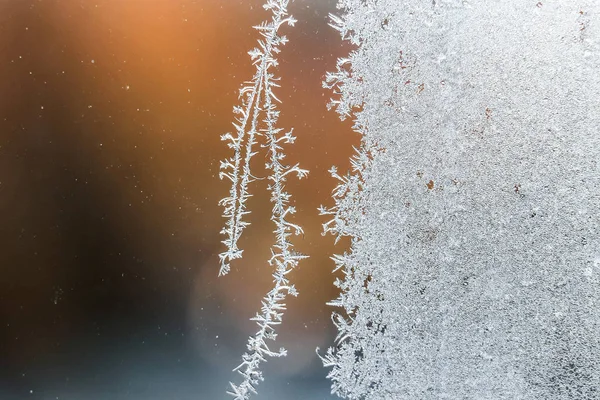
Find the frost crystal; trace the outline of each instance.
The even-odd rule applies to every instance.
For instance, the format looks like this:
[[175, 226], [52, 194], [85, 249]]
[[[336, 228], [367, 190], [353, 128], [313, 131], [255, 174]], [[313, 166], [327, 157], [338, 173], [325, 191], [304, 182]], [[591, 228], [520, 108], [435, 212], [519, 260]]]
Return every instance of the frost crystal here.
[[256, 68], [255, 76], [239, 90], [243, 105], [234, 107], [236, 117], [235, 134], [227, 133], [222, 138], [234, 152], [233, 156], [221, 162], [221, 177], [231, 180], [230, 196], [220, 201], [224, 208], [224, 217], [228, 220], [222, 232], [227, 236], [223, 242], [228, 249], [220, 255], [221, 265], [219, 275], [228, 274], [231, 260], [241, 258], [242, 250], [238, 248], [238, 241], [243, 230], [248, 224], [242, 217], [250, 212], [246, 208], [246, 201], [250, 196], [247, 186], [256, 179], [250, 170], [250, 160], [257, 153], [255, 146], [259, 137], [264, 137], [262, 147], [268, 149], [266, 169], [271, 171], [268, 180], [273, 204], [271, 220], [275, 223], [276, 242], [271, 249], [271, 257], [268, 262], [274, 269], [274, 286], [263, 299], [261, 311], [253, 318], [259, 329], [248, 341], [247, 352], [243, 355], [241, 364], [235, 368], [243, 378], [240, 384], [231, 384], [230, 394], [237, 400], [246, 400], [256, 393], [256, 387], [263, 378], [259, 366], [268, 357], [279, 357], [285, 355], [285, 350], [271, 351], [265, 340], [276, 338], [275, 326], [281, 324], [287, 295], [298, 295], [286, 276], [304, 256], [295, 252], [288, 238], [293, 234], [302, 234], [301, 226], [289, 222], [288, 217], [295, 212], [295, 208], [289, 205], [290, 194], [286, 192], [284, 184], [289, 174], [296, 174], [300, 180], [309, 172], [296, 165], [290, 166], [281, 163], [285, 156], [281, 144], [294, 142], [292, 131], [285, 132], [276, 126], [279, 114], [274, 103], [279, 101], [272, 89], [279, 86], [270, 68], [278, 66], [275, 56], [280, 52], [279, 46], [286, 43], [287, 39], [279, 34], [280, 27], [285, 24], [293, 26], [296, 20], [287, 13], [288, 0], [267, 0], [263, 7], [272, 13], [272, 19], [255, 27], [263, 37], [258, 41], [259, 47], [248, 52]]
[[335, 207], [320, 211], [333, 217], [324, 227], [326, 232], [351, 238], [350, 252], [332, 257], [344, 276], [336, 282], [342, 293], [332, 304], [344, 310], [332, 317], [339, 331], [335, 347], [322, 356], [326, 366], [331, 367], [332, 392], [349, 399], [600, 399], [600, 173], [600, 2], [588, 0], [562, 2], [437, 0], [339, 0], [344, 15], [331, 17], [335, 28], [356, 47], [348, 57], [339, 60], [337, 71], [328, 74], [325, 85], [337, 93], [331, 104], [342, 117], [354, 117], [354, 129], [362, 134], [362, 145], [353, 158], [351, 173], [343, 176], [332, 170], [339, 183], [334, 192]]

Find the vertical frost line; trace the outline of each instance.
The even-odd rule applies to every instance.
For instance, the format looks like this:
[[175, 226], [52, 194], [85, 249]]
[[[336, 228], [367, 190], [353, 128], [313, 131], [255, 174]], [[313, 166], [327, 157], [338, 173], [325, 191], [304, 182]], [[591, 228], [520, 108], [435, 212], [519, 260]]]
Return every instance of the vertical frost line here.
[[271, 87], [276, 85], [269, 77], [269, 68], [278, 66], [274, 55], [280, 52], [279, 46], [287, 43], [286, 37], [277, 35], [279, 28], [284, 24], [294, 25], [295, 19], [287, 14], [287, 5], [290, 1], [270, 0], [265, 3], [264, 8], [272, 11], [273, 15], [271, 22], [265, 22], [253, 28], [258, 30], [263, 38], [258, 41], [259, 47], [248, 52], [256, 69], [253, 79], [245, 82], [239, 93], [242, 102], [240, 106], [234, 106], [233, 111], [236, 116], [233, 124], [236, 134], [227, 133], [221, 136], [221, 140], [228, 141], [228, 147], [234, 150], [234, 155], [220, 163], [220, 179], [226, 178], [231, 181], [230, 195], [219, 202], [224, 208], [224, 216], [227, 220], [221, 234], [226, 235], [226, 239], [222, 241], [228, 249], [219, 255], [221, 264], [219, 272], [220, 276], [227, 274], [230, 270], [230, 260], [241, 258], [243, 250], [238, 248], [238, 241], [244, 229], [249, 223], [243, 220], [243, 216], [251, 212], [246, 209], [246, 200], [253, 195], [248, 193], [248, 185], [257, 179], [250, 171], [250, 160], [257, 152], [253, 150], [259, 133], [260, 114], [264, 112], [261, 103], [265, 90], [272, 94]]
[[286, 132], [276, 126], [279, 115], [275, 102], [280, 102], [272, 89], [279, 87], [278, 80], [269, 69], [278, 65], [275, 55], [280, 52], [279, 46], [287, 43], [287, 37], [279, 35], [279, 28], [285, 24], [292, 26], [297, 21], [286, 12], [290, 0], [268, 0], [263, 7], [272, 12], [272, 19], [255, 27], [263, 37], [258, 41], [259, 47], [248, 52], [257, 70], [251, 82], [246, 82], [240, 91], [243, 105], [234, 107], [236, 136], [229, 133], [222, 135], [222, 140], [229, 141], [228, 146], [234, 150], [234, 155], [221, 163], [221, 178], [227, 177], [231, 182], [230, 196], [219, 202], [225, 209], [226, 227], [220, 232], [228, 237], [223, 242], [228, 249], [220, 255], [220, 276], [230, 272], [230, 261], [242, 257], [242, 250], [238, 248], [238, 241], [244, 228], [249, 224], [241, 218], [250, 212], [246, 210], [246, 200], [252, 195], [248, 193], [248, 184], [257, 179], [250, 170], [250, 160], [257, 152], [254, 148], [259, 137], [265, 138], [260, 147], [266, 148], [268, 161], [265, 168], [270, 171], [268, 189], [271, 195], [270, 200], [273, 204], [271, 219], [275, 225], [276, 242], [271, 248], [271, 258], [267, 261], [273, 269], [274, 287], [263, 297], [261, 310], [252, 319], [258, 326], [258, 331], [248, 340], [246, 353], [242, 357], [242, 363], [234, 369], [242, 376], [242, 382], [238, 384], [230, 383], [231, 390], [227, 392], [237, 400], [246, 400], [256, 393], [256, 386], [264, 379], [259, 365], [269, 357], [280, 357], [286, 354], [285, 348], [272, 352], [265, 340], [276, 340], [275, 326], [281, 324], [287, 295], [298, 295], [287, 276], [305, 256], [294, 251], [288, 239], [292, 234], [302, 234], [302, 227], [287, 220], [288, 216], [295, 213], [295, 208], [289, 204], [290, 196], [283, 185], [289, 174], [294, 174], [301, 180], [309, 171], [300, 168], [298, 164], [292, 166], [281, 163], [285, 156], [281, 144], [292, 144], [295, 139], [291, 130]]

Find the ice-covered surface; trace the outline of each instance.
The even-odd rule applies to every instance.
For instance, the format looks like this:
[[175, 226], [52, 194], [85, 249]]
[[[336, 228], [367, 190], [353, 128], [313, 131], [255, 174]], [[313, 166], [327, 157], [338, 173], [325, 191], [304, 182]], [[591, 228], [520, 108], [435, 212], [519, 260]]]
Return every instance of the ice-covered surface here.
[[600, 171], [597, 163], [600, 158], [600, 3], [589, 1], [558, 2], [514, 1], [346, 1], [338, 2], [347, 9], [336, 25], [345, 37], [358, 46], [327, 80], [341, 95], [333, 99], [339, 113], [355, 118], [355, 128], [365, 136], [351, 177], [340, 176], [334, 219], [325, 229], [354, 238], [351, 253], [336, 258], [346, 277], [338, 283], [343, 291], [336, 303], [345, 309], [344, 320], [338, 318], [339, 345], [325, 356], [336, 393], [352, 399], [600, 399]]

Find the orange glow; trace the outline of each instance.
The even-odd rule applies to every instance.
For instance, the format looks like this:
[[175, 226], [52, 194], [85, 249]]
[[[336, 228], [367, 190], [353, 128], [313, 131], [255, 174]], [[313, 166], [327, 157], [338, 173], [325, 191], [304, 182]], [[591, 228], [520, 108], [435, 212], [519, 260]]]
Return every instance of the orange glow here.
[[[148, 1], [72, 1], [0, 2], [4, 31], [0, 36], [3, 62], [0, 67], [0, 152], [0, 207], [13, 213], [0, 238], [9, 248], [0, 260], [5, 278], [19, 287], [27, 282], [32, 291], [7, 291], [8, 301], [0, 302], [4, 315], [15, 313], [14, 304], [46, 302], [47, 287], [59, 286], [67, 298], [77, 287], [62, 287], [57, 267], [84, 268], [71, 251], [75, 237], [56, 233], [65, 223], [62, 216], [79, 206], [107, 226], [107, 236], [131, 251], [123, 275], [155, 280], [157, 297], [179, 295], [181, 281], [173, 271], [197, 270], [189, 297], [189, 327], [198, 326], [198, 307], [212, 307], [214, 318], [232, 318], [246, 337], [254, 329], [247, 319], [253, 316], [270, 283], [271, 272], [266, 262], [273, 239], [269, 198], [263, 182], [253, 187], [251, 225], [245, 232], [246, 258], [236, 263], [230, 277], [217, 279], [218, 253], [222, 250], [219, 233], [223, 220], [217, 202], [227, 194], [227, 184], [218, 180], [219, 160], [228, 155], [228, 149], [218, 138], [230, 129], [239, 86], [254, 73], [246, 52], [255, 46], [257, 34], [251, 27], [265, 14], [250, 12], [241, 2], [156, 0]], [[324, 304], [335, 296], [330, 256], [344, 247], [333, 248], [333, 238], [320, 236], [325, 217], [318, 216], [318, 205], [331, 205], [330, 193], [336, 183], [326, 171], [334, 164], [345, 169], [357, 136], [325, 107], [330, 93], [320, 88], [325, 72], [334, 68], [337, 55], [342, 51], [337, 33], [327, 26], [326, 13], [317, 20], [307, 10], [292, 10], [300, 23], [286, 32], [290, 40], [281, 53], [281, 128], [293, 127], [298, 141], [288, 151], [290, 164], [297, 161], [310, 170], [309, 179], [287, 183], [298, 208], [297, 218], [305, 228], [305, 237], [294, 239], [298, 250], [312, 257], [302, 262], [294, 277], [300, 296], [290, 300], [280, 342], [290, 347], [292, 358], [309, 353], [303, 364], [314, 358], [314, 346], [327, 343], [331, 309]], [[18, 232], [24, 232], [37, 254], [23, 256]], [[17, 260], [40, 274], [35, 283], [19, 269]], [[87, 313], [84, 307], [68, 302], [66, 316]], [[46, 322], [34, 318], [36, 311], [30, 308], [32, 328], [43, 326]], [[59, 330], [47, 333], [60, 337], [66, 332]], [[116, 249], [110, 260], [124, 256]], [[81, 198], [90, 199], [90, 207], [81, 204]], [[152, 268], [144, 270], [149, 260], [155, 260]], [[38, 231], [36, 240], [27, 235]], [[75, 195], [74, 203], [64, 203]], [[222, 307], [223, 316], [214, 307]]]

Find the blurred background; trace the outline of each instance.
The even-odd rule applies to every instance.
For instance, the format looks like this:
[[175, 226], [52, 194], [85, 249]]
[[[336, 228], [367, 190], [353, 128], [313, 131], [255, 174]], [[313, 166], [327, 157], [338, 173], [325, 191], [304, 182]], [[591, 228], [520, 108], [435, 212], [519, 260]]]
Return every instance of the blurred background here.
[[[250, 225], [241, 243], [245, 257], [232, 265], [232, 274], [217, 279], [222, 219], [218, 201], [228, 194], [227, 182], [218, 180], [219, 160], [231, 154], [219, 135], [230, 131], [239, 85], [254, 73], [247, 52], [254, 47], [258, 34], [250, 27], [268, 17], [257, 0], [0, 0], [0, 400], [27, 399], [87, 400], [92, 399], [224, 399], [228, 380], [239, 381], [232, 369], [240, 363], [248, 336], [257, 330], [249, 320], [259, 308], [261, 299], [271, 286], [271, 271], [266, 261], [274, 239], [266, 181], [252, 185]], [[320, 86], [326, 72], [334, 70], [336, 58], [349, 50], [328, 23], [328, 13], [335, 12], [335, 0], [297, 0], [289, 7], [299, 24], [283, 29], [291, 42], [282, 49], [278, 74], [282, 79], [280, 128], [294, 128], [297, 144], [287, 147], [288, 160], [310, 170], [308, 180], [290, 179], [288, 187], [299, 210], [295, 220], [305, 227], [305, 235], [294, 239], [297, 250], [310, 256], [292, 275], [300, 295], [290, 299], [276, 348], [286, 346], [289, 357], [268, 360], [258, 399], [330, 399], [329, 381], [314, 348], [331, 346], [334, 332], [330, 317], [332, 309], [324, 303], [336, 297], [330, 254], [343, 252], [347, 243], [334, 245], [332, 236], [321, 236], [321, 225], [328, 219], [318, 215], [317, 206], [333, 204], [330, 195], [336, 183], [326, 171], [334, 164], [344, 171], [358, 137], [325, 106], [332, 94]]]

